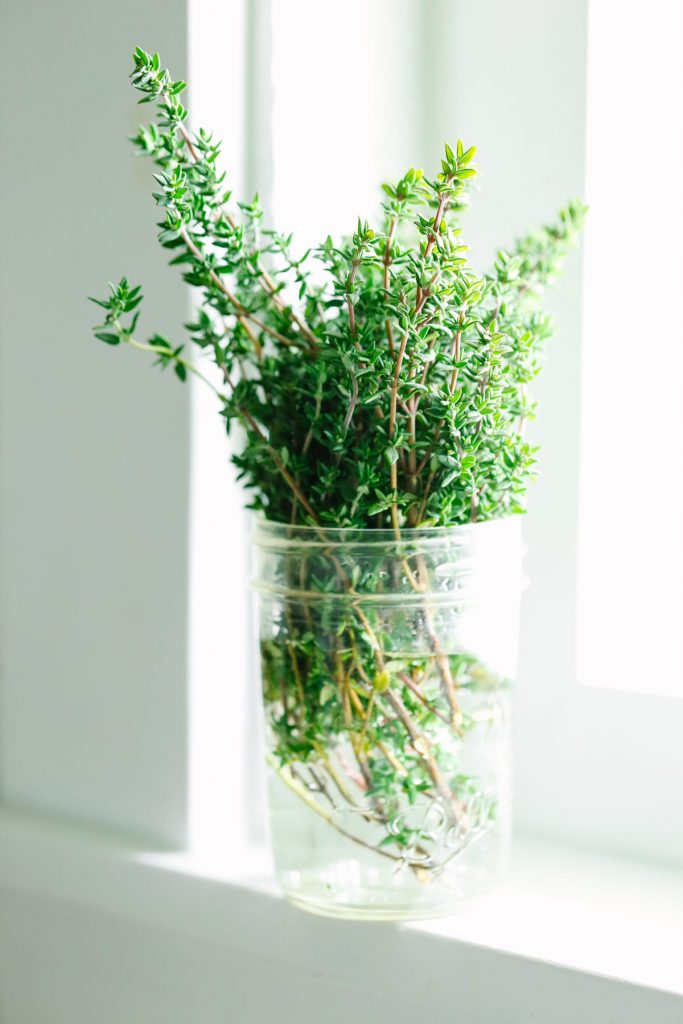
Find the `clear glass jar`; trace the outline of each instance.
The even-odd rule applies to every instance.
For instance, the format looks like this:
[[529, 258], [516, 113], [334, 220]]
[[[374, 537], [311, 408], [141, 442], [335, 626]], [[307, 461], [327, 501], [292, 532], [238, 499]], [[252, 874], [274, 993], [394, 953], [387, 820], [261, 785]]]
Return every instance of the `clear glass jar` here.
[[448, 913], [494, 886], [505, 864], [509, 846], [511, 806], [510, 697], [516, 666], [522, 551], [519, 517], [459, 527], [404, 530], [398, 539], [393, 531], [297, 527], [261, 521], [255, 536], [260, 614], [261, 658], [268, 748], [270, 821], [276, 869], [284, 892], [292, 901], [314, 912], [353, 918], [384, 919], [420, 918]]

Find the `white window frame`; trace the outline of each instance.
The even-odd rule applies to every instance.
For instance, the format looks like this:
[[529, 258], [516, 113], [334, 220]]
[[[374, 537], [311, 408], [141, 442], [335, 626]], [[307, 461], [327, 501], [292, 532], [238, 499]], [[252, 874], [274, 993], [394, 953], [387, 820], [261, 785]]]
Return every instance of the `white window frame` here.
[[[198, 856], [214, 858], [224, 866], [232, 864], [240, 869], [254, 846], [264, 842], [264, 767], [261, 749], [260, 681], [255, 636], [253, 596], [250, 591], [250, 552], [251, 516], [245, 508], [246, 494], [229, 462], [230, 452], [240, 445], [238, 429], [227, 440], [224, 420], [217, 415], [217, 401], [201, 381], [192, 380], [192, 472], [190, 490], [190, 564], [188, 706], [189, 757], [187, 846]], [[221, 162], [227, 173], [226, 185], [238, 200], [261, 188], [264, 205], [268, 205], [270, 155], [269, 74], [270, 61], [269, 0], [191, 0], [189, 7], [189, 79], [191, 83], [193, 128], [205, 127], [222, 143]]]

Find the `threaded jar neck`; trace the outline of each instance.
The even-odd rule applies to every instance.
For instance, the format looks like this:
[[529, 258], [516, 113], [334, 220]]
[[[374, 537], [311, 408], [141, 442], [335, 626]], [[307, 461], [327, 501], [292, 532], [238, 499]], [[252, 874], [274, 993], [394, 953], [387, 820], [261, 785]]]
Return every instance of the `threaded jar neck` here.
[[520, 516], [450, 527], [403, 529], [398, 537], [393, 530], [297, 526], [260, 519], [257, 523], [253, 538], [256, 554], [256, 589], [262, 592], [287, 594], [305, 601], [329, 600], [333, 599], [376, 602], [423, 600], [426, 595], [435, 600], [463, 600], [474, 591], [481, 593], [482, 588], [520, 589], [522, 553]]

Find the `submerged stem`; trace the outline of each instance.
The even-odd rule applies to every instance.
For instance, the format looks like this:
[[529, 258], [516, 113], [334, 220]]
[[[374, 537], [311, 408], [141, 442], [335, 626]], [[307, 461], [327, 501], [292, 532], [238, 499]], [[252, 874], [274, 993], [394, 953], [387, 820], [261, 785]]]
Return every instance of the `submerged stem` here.
[[313, 811], [329, 825], [346, 838], [370, 851], [400, 864], [404, 863], [411, 868], [421, 871], [432, 866], [422, 860], [414, 861], [404, 855], [397, 855], [377, 845], [371, 843], [354, 834], [345, 828], [336, 821], [332, 812], [328, 811], [315, 800], [303, 782], [296, 775], [291, 766], [279, 765], [273, 755], [268, 755], [267, 760], [277, 775], [285, 784], [294, 793]]

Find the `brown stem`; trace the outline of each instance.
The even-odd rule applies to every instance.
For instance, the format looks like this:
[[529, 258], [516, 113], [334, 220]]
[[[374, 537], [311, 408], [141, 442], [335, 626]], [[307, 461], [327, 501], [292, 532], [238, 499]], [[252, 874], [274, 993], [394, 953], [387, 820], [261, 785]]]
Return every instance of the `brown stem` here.
[[427, 709], [446, 723], [450, 725], [450, 719], [430, 703], [420, 688], [411, 678], [407, 673], [399, 672], [399, 677], [415, 696], [423, 705]]
[[314, 425], [317, 421], [320, 415], [323, 396], [324, 378], [320, 377], [316, 391], [316, 397], [314, 415], [312, 419], [302, 447], [302, 454], [306, 455], [313, 440], [314, 433], [313, 432]]
[[357, 336], [357, 331], [354, 305], [352, 297], [353, 288], [355, 280], [360, 264], [360, 258], [356, 258], [352, 260], [350, 273], [347, 279], [346, 294], [346, 299], [350, 330], [355, 339]]
[[406, 331], [403, 336], [395, 362], [391, 389], [390, 400], [389, 434], [392, 438], [395, 431], [396, 419], [396, 413], [398, 393], [398, 387], [402, 365], [405, 354], [408, 338], [408, 332]]
[[331, 795], [325, 782], [318, 774], [312, 765], [308, 765], [308, 770], [317, 791], [321, 793], [325, 797], [332, 808], [335, 813], [338, 809], [337, 803]]
[[[460, 363], [462, 331], [462, 326], [464, 322], [465, 314], [464, 308], [460, 313], [459, 320], [460, 329], [456, 333], [451, 348], [451, 359], [455, 364]], [[452, 396], [455, 392], [459, 372], [459, 368], [456, 364], [452, 371], [449, 383], [449, 391]]]
[[184, 141], [192, 159], [195, 163], [199, 161], [199, 156], [190, 136], [185, 127], [181, 122], [179, 126], [181, 136]]
[[[231, 291], [222, 279], [214, 270], [210, 268], [209, 273], [210, 278], [228, 299], [235, 310], [235, 315], [247, 332], [255, 345], [258, 359], [261, 360], [261, 344], [245, 323], [246, 319], [286, 346], [293, 345], [293, 341], [280, 333], [247, 309]], [[201, 262], [203, 258], [202, 250], [194, 243], [186, 229], [182, 228], [180, 234], [188, 249]]]
[[411, 492], [415, 493], [417, 485], [417, 459], [415, 447], [416, 443], [416, 414], [417, 408], [414, 396], [410, 401], [409, 432], [410, 446], [408, 454], [408, 487]]
[[436, 790], [442, 798], [447, 815], [453, 823], [457, 818], [453, 804], [453, 793], [447, 783], [439, 767], [433, 752], [432, 746], [428, 738], [419, 728], [406, 708], [398, 694], [389, 689], [383, 695], [390, 705], [410, 736], [414, 747], [424, 764], [434, 784]]
[[[390, 397], [389, 434], [390, 439], [393, 439], [395, 432], [398, 391], [401, 369], [405, 354], [408, 338], [408, 330], [403, 335], [395, 362]], [[398, 512], [395, 494], [397, 490], [397, 472], [395, 461], [390, 468], [390, 475], [392, 491], [391, 515], [393, 527], [398, 540], [400, 538], [400, 529], [398, 521]]]
[[[328, 774], [342, 798], [348, 805], [355, 808], [359, 807], [353, 795], [348, 788], [322, 745], [322, 744], [315, 743], [315, 749]], [[373, 815], [369, 812], [366, 814], [360, 809], [364, 816], [369, 820], [373, 820]]]
[[[425, 622], [441, 680], [443, 689], [451, 710], [453, 727], [457, 733], [461, 735], [463, 719], [457, 700], [457, 688], [450, 669], [450, 665], [439, 640], [433, 620], [432, 611], [427, 601], [424, 605]], [[404, 567], [412, 588], [417, 592], [424, 593], [428, 575], [424, 557], [420, 552], [417, 556], [418, 568], [418, 576], [412, 573], [404, 559]], [[371, 625], [364, 612], [358, 604], [353, 605], [372, 643], [379, 668], [385, 671], [385, 665], [381, 649]], [[372, 685], [362, 670], [361, 663], [354, 646], [354, 657], [366, 683]]]
[[406, 777], [408, 774], [406, 767], [400, 762], [390, 748], [380, 740], [376, 740], [375, 745], [377, 748], [400, 776]]
[[[297, 691], [297, 695], [299, 699], [301, 708], [305, 707], [305, 699], [302, 681], [297, 658], [291, 644], [287, 644], [287, 647], [291, 662]], [[288, 628], [293, 636], [293, 625], [290, 614], [288, 617]]]
[[[428, 240], [425, 252], [425, 260], [429, 257], [438, 237], [438, 234], [443, 216], [447, 208], [448, 203], [448, 199], [446, 194], [442, 192], [433, 223], [432, 231]], [[447, 177], [447, 185], [452, 181], [452, 176]]]
[[[453, 727], [458, 734], [462, 732], [463, 716], [459, 706], [457, 695], [457, 687], [452, 675], [448, 659], [442, 648], [434, 622], [432, 610], [429, 603], [425, 600], [424, 609], [425, 624], [432, 648], [444, 693], [450, 707]], [[427, 567], [421, 552], [416, 557], [420, 582], [420, 589], [423, 593], [428, 577]]]
[[367, 785], [362, 775], [354, 769], [352, 765], [348, 761], [342, 747], [336, 747], [335, 752], [337, 757], [347, 777], [364, 792], [367, 790]]
[[352, 377], [352, 394], [343, 423], [343, 432], [345, 435], [351, 422], [358, 398], [358, 383], [354, 374]]
[[[383, 285], [385, 293], [385, 297], [388, 296], [390, 281], [390, 267], [392, 260], [392, 249], [396, 231], [398, 219], [395, 215], [391, 221], [386, 245], [384, 255]], [[394, 359], [395, 355], [395, 350], [393, 334], [393, 330], [390, 318], [385, 318], [385, 328], [390, 354]]]
[[[446, 783], [434, 757], [430, 741], [414, 721], [398, 694], [393, 689], [388, 689], [381, 694], [391, 705], [393, 709], [406, 728], [413, 741], [420, 744], [415, 748], [424, 761], [437, 790], [447, 802], [449, 816], [456, 818], [455, 811], [452, 805], [453, 795]], [[370, 680], [363, 666], [355, 645], [352, 643], [353, 656], [360, 675], [367, 687], [374, 689]], [[386, 671], [384, 660], [380, 649], [376, 648], [375, 653], [380, 670]], [[371, 639], [374, 635], [366, 616], [357, 608], [366, 631], [370, 630]], [[442, 652], [440, 657], [445, 657]], [[450, 677], [450, 667], [448, 673]]]
[[[360, 703], [358, 696], [351, 688], [349, 676], [345, 675], [339, 654], [335, 651], [335, 660], [337, 667], [337, 676], [342, 695], [342, 704], [346, 728], [361, 775], [368, 790], [372, 789], [373, 781], [363, 746], [355, 732], [351, 705], [353, 704], [363, 723], [367, 726], [367, 714]], [[381, 821], [386, 824], [387, 820], [383, 805], [379, 798], [373, 797], [373, 804]]]
[[242, 407], [238, 407], [239, 414], [259, 437], [276, 467], [294, 495], [315, 524], [319, 522], [317, 515], [299, 487], [294, 477], [289, 473], [277, 452], [269, 443], [266, 436], [252, 415]]
[[311, 330], [293, 308], [282, 301], [279, 296], [276, 284], [266, 270], [261, 270], [260, 282], [267, 292], [279, 311], [289, 316], [299, 329], [308, 342], [311, 349], [316, 349], [318, 340]]
[[[317, 347], [318, 340], [310, 329], [293, 308], [289, 306], [280, 299], [276, 284], [266, 270], [259, 267], [260, 275], [258, 280], [260, 285], [272, 300], [278, 311], [285, 313], [290, 316], [308, 342], [311, 348]], [[180, 123], [179, 130], [193, 162], [197, 163], [200, 159], [190, 135], [184, 125]], [[237, 226], [236, 220], [222, 205], [215, 213], [216, 220], [223, 217], [233, 229]], [[168, 96], [164, 94], [166, 101]]]
[[[350, 330], [354, 338], [354, 346], [356, 351], [360, 351], [361, 347], [357, 339], [357, 328], [355, 316], [355, 311], [351, 293], [360, 264], [360, 259], [353, 259], [351, 270], [347, 282], [347, 293], [346, 298]], [[351, 377], [352, 383], [352, 392], [351, 397], [343, 423], [343, 433], [346, 434], [350, 425], [358, 399], [358, 382], [354, 373]], [[341, 457], [339, 454], [336, 461], [339, 462]]]
[[[436, 425], [433, 441], [419, 465], [417, 471], [419, 476], [426, 465], [435, 449], [441, 430], [445, 422], [443, 418]], [[436, 471], [431, 470], [425, 486], [419, 511], [416, 518], [416, 524], [420, 522], [424, 514]], [[454, 336], [451, 347], [451, 360], [456, 363], [460, 362], [461, 350], [462, 329], [459, 329]], [[456, 365], [451, 374], [449, 385], [449, 392], [451, 396], [455, 393], [458, 377], [458, 369]], [[463, 307], [459, 315], [459, 323], [462, 328], [466, 312]]]
[[444, 421], [442, 419], [436, 426], [433, 440], [422, 459], [420, 461], [417, 468], [417, 472], [418, 476], [421, 475], [425, 467], [429, 461], [434, 451], [439, 438], [440, 432], [443, 426]]
[[[428, 499], [435, 476], [435, 470], [431, 469], [427, 479], [422, 500], [415, 518], [415, 526], [418, 526], [425, 514]], [[426, 454], [431, 456], [431, 451]], [[427, 456], [425, 456], [426, 461]]]
[[[292, 492], [295, 498], [301, 505], [315, 524], [319, 526], [319, 520], [317, 515], [301, 490], [296, 480], [289, 472], [276, 451], [270, 444], [265, 434], [251, 413], [240, 405], [237, 409], [239, 415], [258, 436], [276, 467]], [[221, 366], [225, 382], [234, 394], [234, 386], [225, 367]], [[325, 540], [324, 530], [318, 530], [320, 537]], [[338, 569], [344, 576], [342, 567], [337, 563]], [[293, 510], [293, 519], [295, 519], [295, 514]]]
[[391, 325], [391, 321], [388, 317], [385, 321], [385, 328], [389, 349], [390, 355], [395, 359], [395, 347], [392, 324]]
[[390, 267], [392, 260], [392, 248], [397, 228], [398, 219], [395, 215], [391, 221], [385, 248], [383, 264], [384, 265], [383, 276], [383, 285], [385, 292], [389, 292], [390, 274]]
[[[409, 413], [410, 448], [408, 461], [409, 489], [414, 492], [417, 487], [417, 460], [415, 448], [416, 440], [416, 415], [420, 400], [413, 397], [410, 404]], [[429, 237], [425, 248], [424, 259], [426, 263], [437, 240], [440, 227], [448, 202], [446, 192], [441, 194]], [[395, 366], [394, 379], [392, 387], [393, 423], [390, 416], [390, 436], [393, 437], [395, 425], [396, 397], [407, 336], [406, 332]], [[440, 271], [436, 270], [425, 288], [418, 284], [416, 291], [415, 314], [419, 315], [425, 304], [432, 288], [439, 276]], [[392, 523], [397, 539], [401, 538], [396, 501], [394, 497], [391, 507]], [[396, 464], [392, 463], [391, 481], [393, 493], [397, 492], [397, 475]], [[427, 366], [423, 372], [423, 379], [426, 378]], [[452, 175], [447, 180], [448, 185], [452, 180]]]
[[[443, 192], [440, 197], [437, 209], [425, 250], [424, 256], [425, 262], [428, 259], [437, 240], [439, 228], [444, 214], [447, 207], [447, 195]], [[419, 313], [426, 300], [426, 294], [423, 299], [423, 289], [418, 285], [416, 296], [416, 309]], [[445, 180], [448, 185], [452, 180], [452, 176]]]
[[[453, 795], [444, 778], [437, 763], [429, 740], [412, 718], [399, 696], [388, 689], [381, 695], [387, 699], [408, 732], [418, 754], [425, 765], [437, 791], [446, 804], [446, 811], [451, 821], [457, 822], [457, 814], [453, 801]], [[355, 644], [352, 639], [352, 653], [359, 674], [370, 691], [368, 707], [364, 709], [358, 695], [349, 687], [349, 703], [353, 703], [357, 712], [366, 725], [376, 692], [364, 668]], [[380, 741], [375, 740], [375, 745], [399, 773], [405, 775], [406, 771], [387, 746]], [[357, 760], [369, 789], [373, 781], [366, 763], [362, 763], [354, 744]], [[375, 797], [374, 803], [381, 821], [386, 825], [387, 819], [381, 802]], [[379, 666], [384, 668], [384, 663], [380, 649], [375, 650]], [[419, 845], [415, 850], [426, 855], [426, 851]], [[364, 625], [371, 630], [370, 625], [363, 614]]]
[[414, 862], [400, 854], [394, 854], [387, 850], [368, 842], [344, 828], [334, 818], [331, 812], [326, 811], [311, 795], [306, 784], [292, 766], [287, 766], [287, 771], [272, 758], [271, 765], [276, 773], [289, 788], [294, 792], [314, 811], [339, 833], [359, 845], [391, 860], [400, 864], [405, 863], [414, 870], [419, 871], [431, 866], [428, 862], [421, 861]]
[[419, 289], [415, 308], [415, 312], [418, 316], [422, 310], [428, 298], [431, 293], [431, 289], [440, 275], [440, 271], [436, 271], [432, 276], [425, 289]]

